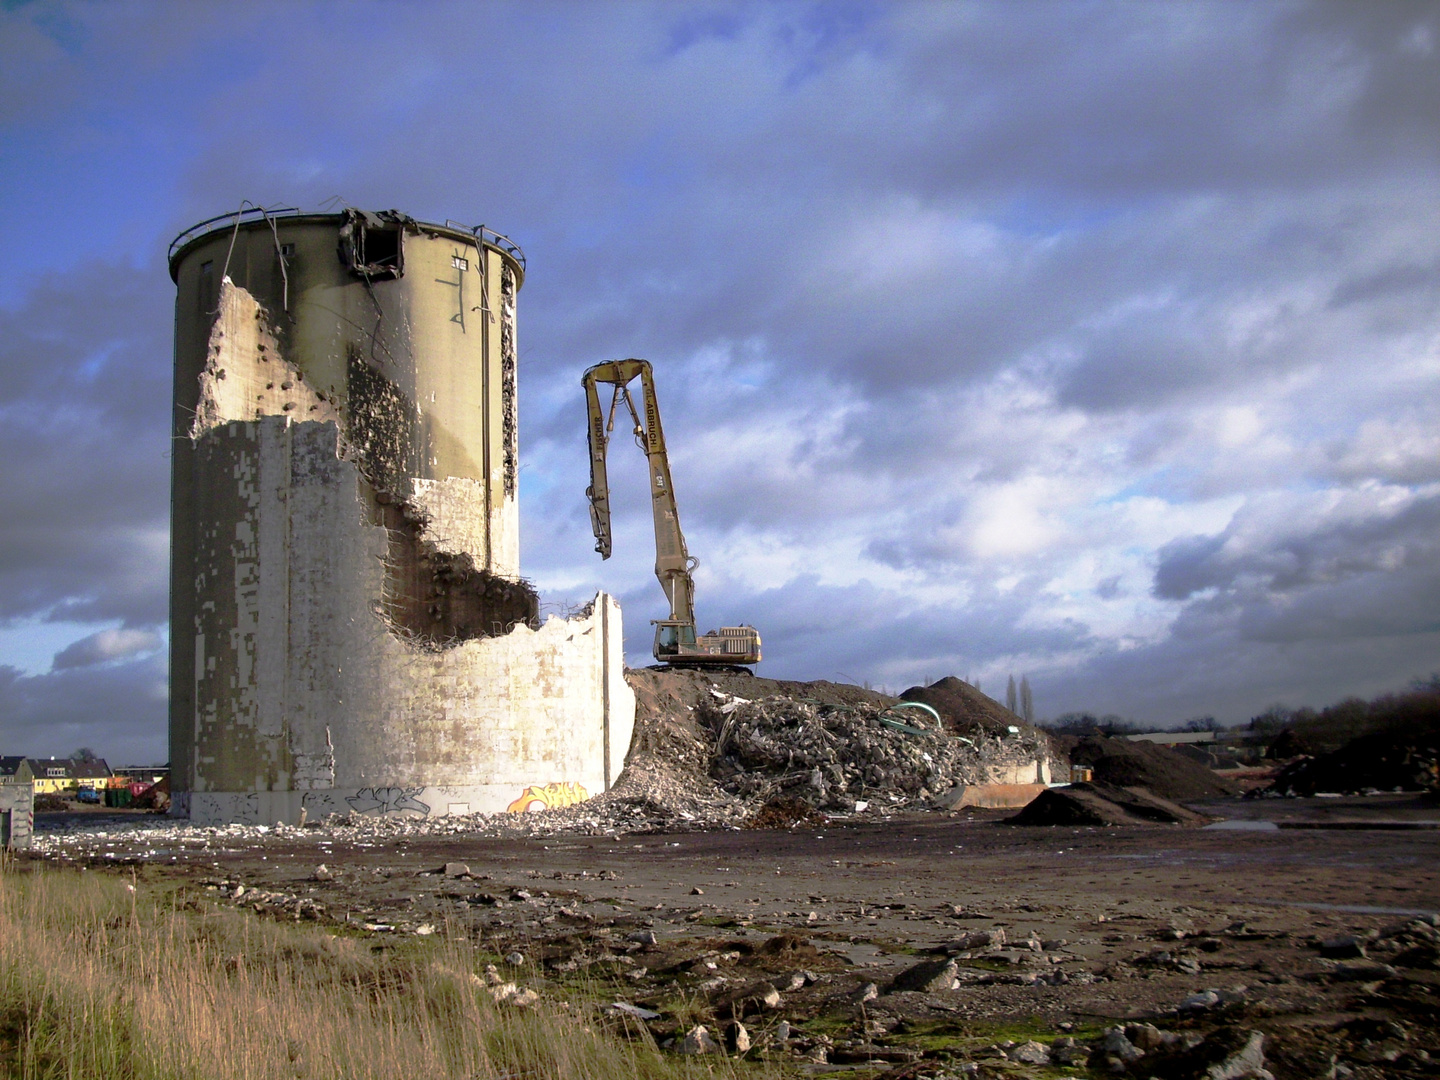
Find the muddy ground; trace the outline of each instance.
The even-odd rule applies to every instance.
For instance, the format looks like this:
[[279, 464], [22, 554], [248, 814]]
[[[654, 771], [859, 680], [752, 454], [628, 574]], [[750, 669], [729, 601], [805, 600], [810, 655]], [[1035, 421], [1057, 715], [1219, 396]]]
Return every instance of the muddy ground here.
[[[159, 845], [142, 830], [73, 835], [46, 857], [173, 879], [220, 902], [248, 906], [261, 918], [315, 920], [367, 936], [377, 949], [432, 935], [466, 935], [494, 959], [493, 978], [553, 996], [640, 1007], [649, 1036], [678, 1049], [696, 1024], [801, 1071], [861, 1076], [1090, 1075], [1205, 1075], [1178, 1050], [1209, 1037], [1190, 1057], [1224, 1043], [1240, 1054], [1251, 1031], [1265, 1034], [1263, 1067], [1276, 1077], [1440, 1076], [1440, 989], [1434, 918], [1440, 903], [1440, 808], [1415, 796], [1217, 802], [1200, 807], [1232, 828], [1015, 828], [997, 812], [917, 813], [883, 822], [783, 829], [505, 839], [444, 836], [352, 839], [327, 829], [209, 830]], [[39, 823], [52, 837], [60, 821]]]

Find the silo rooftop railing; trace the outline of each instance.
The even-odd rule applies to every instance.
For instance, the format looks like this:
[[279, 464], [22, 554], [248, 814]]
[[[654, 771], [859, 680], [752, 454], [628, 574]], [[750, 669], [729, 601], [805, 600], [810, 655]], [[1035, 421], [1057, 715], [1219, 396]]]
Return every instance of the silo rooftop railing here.
[[[244, 223], [248, 220], [285, 218], [307, 216], [308, 212], [295, 207], [268, 208], [256, 206], [247, 206], [237, 210], [218, 215], [195, 224], [178, 234], [170, 244], [167, 251], [167, 263], [173, 268], [176, 255], [191, 241], [205, 234]], [[522, 248], [508, 237], [483, 225], [473, 226], [447, 219], [442, 228], [471, 235], [479, 245], [488, 244], [514, 259], [523, 272], [526, 268], [526, 260]], [[425, 222], [417, 222], [422, 228]]]

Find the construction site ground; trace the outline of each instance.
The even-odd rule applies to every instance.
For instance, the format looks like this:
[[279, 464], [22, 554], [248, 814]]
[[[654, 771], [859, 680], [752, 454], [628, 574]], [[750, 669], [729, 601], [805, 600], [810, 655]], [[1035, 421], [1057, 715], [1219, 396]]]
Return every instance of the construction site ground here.
[[177, 830], [157, 819], [149, 830], [128, 817], [107, 831], [96, 813], [68, 837], [61, 819], [39, 820], [42, 858], [175, 881], [200, 901], [247, 906], [260, 918], [315, 920], [388, 949], [464, 934], [496, 965], [489, 978], [614, 1014], [615, 1002], [641, 1010], [633, 1034], [678, 1048], [699, 1023], [718, 1040], [740, 1020], [750, 1053], [807, 1073], [861, 1076], [1066, 1075], [1092, 1075], [1169, 1075], [1127, 1055], [1159, 1037], [1191, 1042], [1264, 1032], [1266, 1069], [1275, 1077], [1438, 1075], [1440, 1067], [1440, 979], [1434, 933], [1440, 886], [1440, 808], [1416, 795], [1195, 803], [1221, 827], [1018, 828], [994, 811], [929, 812], [781, 828], [538, 836], [376, 835], [325, 827]]

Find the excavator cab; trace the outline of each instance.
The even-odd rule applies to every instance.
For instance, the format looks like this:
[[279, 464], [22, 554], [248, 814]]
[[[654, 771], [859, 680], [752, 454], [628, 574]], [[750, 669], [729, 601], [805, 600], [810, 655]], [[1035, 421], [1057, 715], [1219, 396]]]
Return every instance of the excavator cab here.
[[[761, 637], [752, 626], [724, 627], [697, 636], [693, 604], [695, 559], [689, 555], [680, 526], [651, 367], [647, 361], [635, 358], [599, 364], [587, 370], [581, 378], [587, 401], [591, 483], [587, 491], [597, 552], [605, 559], [612, 553], [606, 453], [619, 406], [623, 402], [633, 421], [633, 434], [648, 458], [656, 542], [655, 573], [670, 603], [670, 618], [655, 621], [654, 658], [670, 666], [715, 667], [756, 664], [761, 660]], [[612, 386], [613, 392], [607, 415], [599, 399], [598, 385], [602, 383]], [[637, 408], [628, 386], [638, 376], [642, 390], [642, 408]]]
[[652, 620], [656, 628], [653, 653], [658, 661], [674, 666], [710, 666], [749, 665], [757, 663], [762, 659], [760, 634], [751, 626], [723, 627], [697, 637], [694, 625], [672, 620]]

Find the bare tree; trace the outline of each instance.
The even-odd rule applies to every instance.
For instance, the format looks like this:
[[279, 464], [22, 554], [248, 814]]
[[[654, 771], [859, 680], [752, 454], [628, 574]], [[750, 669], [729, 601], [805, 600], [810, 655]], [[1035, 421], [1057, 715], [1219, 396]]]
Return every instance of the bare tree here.
[[1027, 676], [1022, 675], [1020, 686], [1020, 699], [1021, 715], [1027, 724], [1034, 724], [1034, 712], [1031, 688]]
[[1017, 686], [1012, 673], [1008, 679], [1006, 694], [1006, 708], [1013, 713], [1017, 713]]

